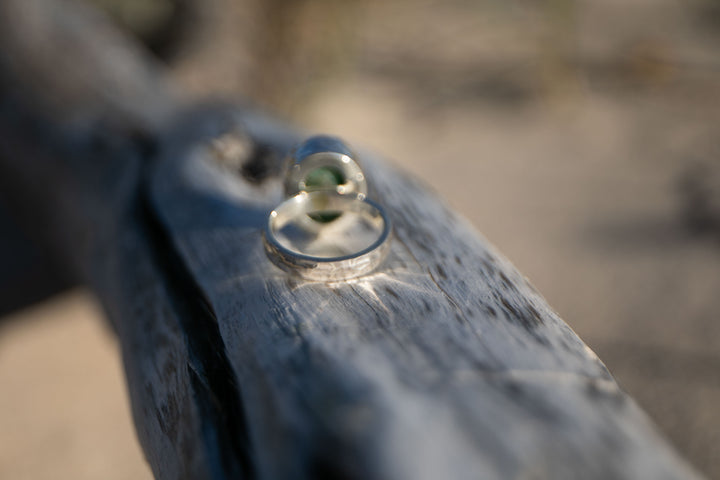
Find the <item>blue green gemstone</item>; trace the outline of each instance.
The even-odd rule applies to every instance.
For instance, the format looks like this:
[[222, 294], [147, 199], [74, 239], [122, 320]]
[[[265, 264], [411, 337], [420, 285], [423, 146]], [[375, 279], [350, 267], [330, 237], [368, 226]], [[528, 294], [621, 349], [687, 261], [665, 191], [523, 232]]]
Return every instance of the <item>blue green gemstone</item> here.
[[[338, 168], [329, 167], [319, 167], [309, 172], [305, 179], [305, 184], [307, 191], [330, 190], [334, 190], [339, 185], [344, 184], [346, 180], [342, 172]], [[341, 214], [340, 212], [329, 211], [309, 214], [309, 217], [318, 222], [323, 223], [328, 223], [337, 219]]]

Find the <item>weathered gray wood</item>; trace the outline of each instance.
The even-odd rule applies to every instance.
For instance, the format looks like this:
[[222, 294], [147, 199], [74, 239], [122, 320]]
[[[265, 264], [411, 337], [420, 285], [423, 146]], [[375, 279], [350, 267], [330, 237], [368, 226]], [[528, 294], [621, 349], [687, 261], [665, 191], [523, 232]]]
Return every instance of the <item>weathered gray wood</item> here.
[[[299, 134], [251, 109], [204, 107], [182, 113], [136, 54], [121, 57], [138, 64], [123, 95], [83, 97], [81, 88], [60, 79], [42, 81], [44, 96], [32, 96], [33, 62], [45, 62], [43, 37], [22, 43], [6, 31], [0, 43], [0, 177], [18, 199], [26, 199], [34, 228], [96, 289], [119, 336], [139, 438], [157, 478], [354, 478], [363, 479], [590, 478], [698, 478], [670, 448], [631, 399], [621, 391], [603, 365], [516, 270], [473, 229], [419, 183], [366, 151], [359, 155], [372, 188], [371, 196], [387, 208], [396, 230], [391, 255], [376, 273], [350, 281], [327, 283], [299, 280], [275, 268], [263, 253], [260, 229], [269, 211], [280, 200], [280, 162]], [[114, 64], [112, 57], [92, 56], [77, 59], [86, 74], [83, 82], [103, 91]], [[45, 19], [62, 33], [64, 49], [98, 40], [93, 50], [105, 51], [91, 23], [72, 23], [74, 31]], [[238, 158], [227, 158], [212, 145], [219, 138], [238, 143]], [[55, 3], [10, 1], [1, 6], [15, 5], [13, 26], [22, 21], [19, 10]], [[114, 39], [113, 47], [124, 53], [121, 40]], [[0, 15], [0, 33], [9, 17]]]
[[355, 280], [330, 284], [293, 279], [266, 260], [259, 233], [268, 211], [280, 200], [280, 184], [274, 176], [259, 184], [219, 167], [210, 139], [237, 133], [239, 143], [250, 134], [258, 143], [278, 145], [281, 153], [298, 138], [282, 128], [249, 112], [216, 119], [217, 127], [194, 137], [184, 128], [154, 172], [152, 186], [153, 204], [191, 274], [215, 311], [227, 358], [235, 373], [248, 421], [251, 443], [260, 447], [253, 459], [262, 478], [316, 478], [321, 470], [343, 478], [692, 478], [658, 437], [642, 413], [619, 389], [602, 364], [509, 263], [423, 187], [366, 153], [361, 158], [376, 197], [387, 207], [395, 227], [395, 241], [389, 260], [377, 273]]

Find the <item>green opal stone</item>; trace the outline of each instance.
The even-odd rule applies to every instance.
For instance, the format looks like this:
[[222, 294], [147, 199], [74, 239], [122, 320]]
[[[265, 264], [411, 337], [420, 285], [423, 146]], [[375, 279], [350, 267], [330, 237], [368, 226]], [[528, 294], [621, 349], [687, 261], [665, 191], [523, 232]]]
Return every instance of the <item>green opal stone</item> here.
[[[328, 166], [329, 167], [319, 167], [309, 172], [305, 179], [306, 191], [333, 190], [339, 185], [344, 184], [346, 180], [343, 174], [339, 169]], [[333, 221], [340, 217], [341, 213], [332, 211], [309, 214], [308, 216], [314, 220], [321, 223], [328, 223]]]
[[309, 172], [305, 179], [305, 184], [308, 191], [323, 190], [333, 190], [339, 185], [345, 183], [345, 179], [342, 172], [338, 169], [333, 167], [319, 167]]

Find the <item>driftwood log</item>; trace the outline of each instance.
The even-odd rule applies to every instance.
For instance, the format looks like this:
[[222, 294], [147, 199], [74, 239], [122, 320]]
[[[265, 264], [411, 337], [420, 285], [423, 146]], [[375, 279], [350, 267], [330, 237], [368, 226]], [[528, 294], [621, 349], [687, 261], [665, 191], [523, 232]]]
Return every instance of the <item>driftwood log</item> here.
[[386, 207], [394, 225], [394, 242], [388, 259], [377, 272], [351, 281], [328, 283], [299, 280], [274, 267], [263, 252], [260, 231], [268, 213], [281, 197], [280, 177], [282, 156], [301, 138], [297, 132], [251, 108], [217, 105], [185, 107], [171, 95], [158, 70], [129, 42], [95, 16], [66, 2], [9, 0], [0, 4], [0, 187], [22, 221], [66, 267], [88, 283], [99, 296], [119, 337], [139, 440], [158, 479], [507, 479], [674, 479], [698, 477], [661, 438], [643, 412], [620, 389], [601, 362], [498, 251], [423, 186], [366, 151], [359, 155], [372, 189], [371, 196]]

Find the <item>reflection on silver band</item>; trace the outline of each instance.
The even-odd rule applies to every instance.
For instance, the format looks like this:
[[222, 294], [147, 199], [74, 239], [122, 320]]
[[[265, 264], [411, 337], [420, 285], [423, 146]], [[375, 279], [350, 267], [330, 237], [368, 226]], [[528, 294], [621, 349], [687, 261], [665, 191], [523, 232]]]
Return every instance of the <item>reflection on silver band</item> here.
[[[382, 207], [368, 199], [361, 193], [344, 194], [333, 191], [302, 191], [284, 201], [269, 214], [264, 234], [265, 249], [269, 257], [276, 265], [285, 270], [313, 280], [330, 281], [352, 278], [368, 273], [380, 264], [389, 251], [391, 230], [390, 223]], [[342, 212], [343, 217], [355, 218], [353, 229], [348, 221], [341, 222], [336, 226], [329, 224], [319, 232], [310, 232], [317, 238], [327, 237], [333, 240], [333, 248], [312, 249], [313, 242], [295, 242], [285, 234], [283, 230], [292, 230], [296, 226], [302, 232], [305, 219], [310, 215], [325, 212]], [[362, 233], [361, 237], [368, 239], [359, 248], [351, 243], [358, 238], [357, 232]]]

